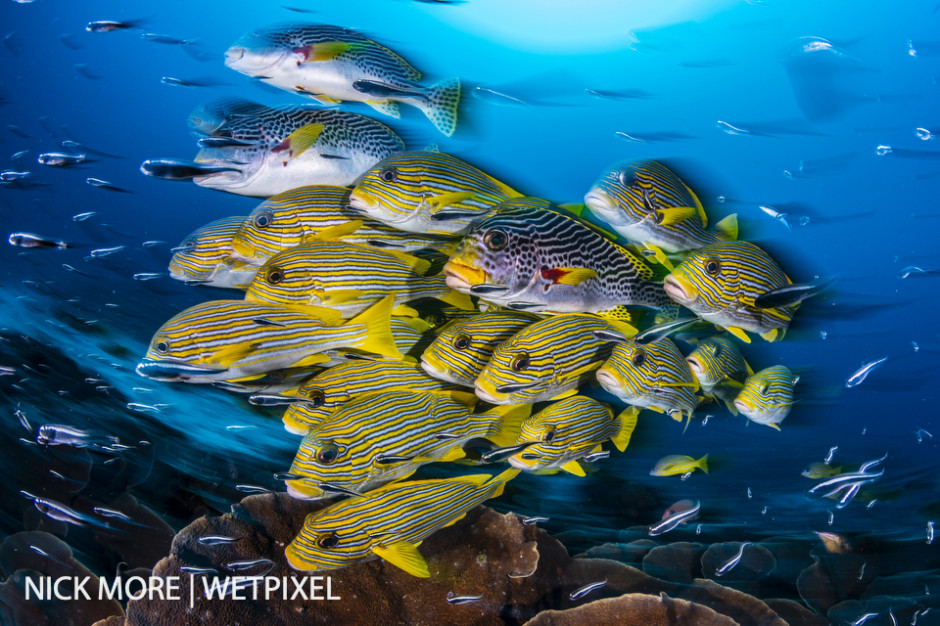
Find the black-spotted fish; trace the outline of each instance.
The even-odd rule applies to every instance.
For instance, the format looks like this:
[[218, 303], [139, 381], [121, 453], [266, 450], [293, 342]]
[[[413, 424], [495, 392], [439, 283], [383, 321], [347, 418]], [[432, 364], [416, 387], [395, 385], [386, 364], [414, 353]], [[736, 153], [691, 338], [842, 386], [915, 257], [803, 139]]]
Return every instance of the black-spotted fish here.
[[287, 304], [323, 306], [339, 311], [345, 318], [355, 315], [387, 296], [392, 297], [396, 305], [420, 298], [433, 298], [469, 310], [475, 309], [469, 297], [448, 287], [443, 275], [425, 276], [431, 265], [430, 261], [393, 250], [383, 250], [341, 241], [314, 241], [274, 255], [259, 269], [246, 294], [246, 300]]
[[800, 378], [784, 366], [773, 366], [760, 371], [747, 378], [743, 388], [734, 400], [734, 405], [744, 416], [753, 421], [780, 430], [779, 424], [787, 417], [794, 402], [794, 387]]
[[350, 199], [351, 207], [364, 215], [399, 229], [412, 232], [445, 235], [456, 235], [465, 233], [473, 223], [491, 211], [495, 206], [508, 199], [522, 197], [520, 193], [466, 162], [448, 154], [428, 151], [397, 153], [382, 160], [363, 174], [357, 182]]
[[436, 378], [463, 386], [474, 387], [476, 380], [488, 362], [495, 348], [524, 328], [541, 319], [538, 315], [516, 311], [497, 311], [479, 314], [464, 320], [458, 320], [446, 326], [421, 355], [421, 365], [427, 373]]
[[387, 115], [400, 118], [398, 103], [410, 104], [421, 110], [440, 132], [450, 137], [456, 129], [460, 87], [459, 79], [448, 79], [426, 87], [420, 84], [423, 75], [395, 52], [355, 31], [337, 26], [300, 24], [270, 27], [256, 30], [243, 36], [226, 51], [225, 64], [232, 69], [287, 91], [309, 95], [326, 104], [342, 101], [362, 102]]
[[493, 404], [517, 404], [564, 398], [575, 394], [580, 384], [591, 377], [609, 356], [616, 343], [626, 341], [632, 330], [625, 328], [623, 324], [587, 314], [568, 314], [550, 317], [531, 324], [497, 347], [493, 352], [489, 361], [475, 381], [475, 392], [482, 399]]
[[421, 392], [404, 390], [357, 396], [340, 407], [304, 437], [290, 469], [292, 475], [304, 477], [286, 482], [288, 493], [294, 497], [306, 499], [329, 497], [337, 491], [363, 493], [390, 482], [406, 478], [426, 463], [452, 461], [466, 456], [461, 446], [472, 438], [486, 438], [498, 446], [506, 446], [515, 441], [523, 421], [530, 413], [531, 406], [496, 407], [484, 413], [472, 413], [476, 397], [465, 392]]
[[603, 173], [585, 196], [585, 203], [594, 214], [625, 238], [644, 246], [654, 254], [656, 259], [671, 270], [673, 266], [664, 253], [678, 253], [694, 249], [723, 240], [734, 240], [737, 236], [737, 219], [734, 214], [718, 223], [715, 231], [706, 230], [707, 216], [701, 203], [693, 191], [669, 168], [657, 161], [620, 162]]
[[494, 212], [473, 225], [444, 269], [450, 286], [498, 305], [517, 310], [560, 313], [575, 312], [603, 313], [620, 317], [625, 305], [659, 307], [669, 302], [662, 285], [654, 281], [653, 270], [638, 256], [616, 243], [602, 231], [574, 215], [539, 199], [525, 198], [501, 203]]
[[394, 344], [389, 327], [393, 299], [389, 297], [345, 324], [334, 310], [315, 307], [293, 307], [232, 300], [216, 300], [195, 305], [174, 316], [159, 329], [152, 339], [145, 357], [137, 366], [138, 374], [158, 380], [203, 383], [221, 380], [239, 381], [263, 377], [265, 373], [283, 368], [325, 364], [332, 360], [325, 352], [346, 348], [358, 348], [394, 359], [402, 357]]
[[626, 341], [615, 346], [609, 358], [596, 372], [596, 378], [604, 389], [622, 401], [633, 406], [652, 410], [670, 415], [675, 420], [691, 419], [691, 415], [701, 398], [695, 394], [700, 385], [677, 347], [668, 337], [642, 345], [632, 341]]
[[204, 142], [194, 161], [206, 165], [232, 167], [238, 171], [222, 171], [205, 176], [197, 176], [192, 180], [198, 185], [241, 195], [268, 197], [297, 187], [316, 184], [345, 186], [352, 184], [355, 179], [379, 160], [404, 149], [404, 143], [389, 127], [367, 117], [343, 111], [321, 109], [304, 106], [288, 106], [261, 110], [252, 115], [232, 115], [209, 138], [227, 140], [222, 144]]
[[738, 413], [732, 402], [742, 387], [745, 379], [753, 372], [738, 348], [735, 342], [726, 336], [719, 335], [702, 340], [690, 354], [686, 356], [686, 361], [700, 384], [703, 394], [717, 398], [723, 401], [733, 413]]
[[755, 305], [754, 301], [758, 296], [791, 284], [790, 280], [776, 262], [764, 251], [753, 243], [734, 241], [710, 245], [694, 251], [666, 277], [664, 284], [666, 291], [673, 300], [707, 321], [724, 328], [746, 343], [751, 343], [747, 332], [757, 333], [770, 342], [782, 339], [798, 305], [764, 309]]
[[232, 216], [213, 221], [191, 233], [174, 249], [174, 253], [169, 265], [169, 272], [171, 277], [188, 283], [218, 287], [246, 289], [258, 270], [258, 266], [232, 257], [232, 243], [234, 234], [244, 220], [244, 216]]
[[560, 469], [579, 476], [585, 476], [585, 472], [578, 461], [590, 454], [601, 451], [603, 442], [611, 440], [620, 452], [626, 449], [636, 425], [636, 413], [628, 410], [615, 417], [609, 406], [591, 398], [578, 395], [557, 402], [525, 420], [515, 444], [533, 443], [509, 458], [509, 463], [514, 467], [528, 471], [542, 471]]
[[349, 208], [349, 188], [324, 185], [313, 185], [294, 189], [272, 196], [260, 204], [243, 222], [232, 239], [233, 257], [259, 266], [275, 254], [297, 246], [327, 229], [339, 227], [354, 221], [362, 223], [357, 229], [339, 236], [341, 240], [382, 248], [405, 251], [451, 246], [452, 242], [446, 239], [406, 233], [376, 221], [360, 216]]
[[431, 377], [414, 364], [390, 360], [352, 361], [334, 366], [306, 380], [297, 392], [298, 400], [289, 407], [283, 417], [285, 428], [292, 433], [304, 435], [353, 398], [358, 396], [404, 390], [417, 391], [430, 391], [450, 389], [454, 386]]
[[301, 530], [285, 551], [288, 564], [294, 569], [304, 571], [320, 571], [340, 568], [362, 561], [379, 557], [415, 576], [427, 578], [430, 574], [427, 564], [416, 547], [436, 530], [454, 524], [473, 508], [489, 499], [499, 497], [508, 481], [518, 475], [519, 469], [510, 469], [498, 475], [481, 474], [444, 479], [401, 482], [379, 488], [359, 497], [348, 498], [308, 515]]

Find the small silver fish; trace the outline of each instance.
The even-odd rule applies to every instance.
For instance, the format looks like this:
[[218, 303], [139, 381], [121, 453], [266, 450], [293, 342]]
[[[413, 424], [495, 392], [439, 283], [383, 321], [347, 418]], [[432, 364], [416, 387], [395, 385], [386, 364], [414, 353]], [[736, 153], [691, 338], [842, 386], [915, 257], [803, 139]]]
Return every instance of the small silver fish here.
[[478, 601], [482, 599], [484, 595], [472, 596], [467, 595], [461, 596], [456, 595], [450, 590], [447, 594], [446, 599], [449, 604], [464, 604]]
[[132, 275], [134, 280], [144, 281], [151, 280], [163, 277], [169, 275], [164, 272], [148, 272], [146, 273], [137, 273]]
[[693, 324], [699, 322], [699, 318], [680, 318], [650, 328], [638, 334], [634, 337], [634, 341], [639, 344], [645, 344], [655, 342]]
[[237, 484], [235, 487], [236, 490], [244, 493], [255, 494], [268, 493], [272, 493], [272, 491], [262, 486], [246, 484]]
[[77, 165], [87, 161], [87, 155], [83, 153], [74, 154], [55, 152], [41, 153], [37, 158], [37, 162], [41, 164], [53, 167], [67, 167]]
[[117, 246], [106, 248], [94, 249], [88, 254], [92, 258], [100, 258], [112, 255], [122, 251], [127, 247], [123, 245], [119, 245], [121, 246]]
[[120, 519], [128, 522], [133, 521], [131, 517], [124, 513], [120, 511], [113, 509], [102, 507], [93, 507], [93, 512], [102, 516], [107, 517]]
[[112, 191], [127, 193], [129, 192], [128, 190], [121, 188], [108, 181], [92, 177], [86, 177], [86, 183], [92, 186]]
[[861, 384], [873, 370], [888, 360], [887, 356], [880, 359], [864, 364], [860, 369], [855, 372], [847, 379], [845, 384], [846, 388], [852, 388]]
[[569, 598], [572, 602], [581, 599], [591, 592], [606, 585], [609, 579], [605, 578], [604, 580], [588, 584], [570, 593]]
[[72, 217], [72, 220], [78, 222], [84, 221], [98, 214], [96, 211], [88, 211], [90, 212], [85, 212], [77, 214]]
[[738, 552], [732, 557], [723, 563], [715, 572], [715, 577], [720, 577], [729, 572], [739, 563], [742, 558], [744, 550], [747, 546], [752, 544], [749, 542], [743, 542], [740, 546]]
[[99, 20], [88, 22], [85, 31], [99, 33], [135, 28], [139, 26], [140, 22], [127, 20], [127, 21]]
[[33, 501], [34, 506], [43, 514], [55, 520], [71, 524], [85, 526], [88, 522], [86, 516], [59, 502], [52, 500], [36, 497]]
[[238, 572], [243, 572], [251, 569], [258, 568], [265, 569], [265, 573], [274, 568], [274, 562], [266, 558], [260, 558], [252, 560], [227, 563], [225, 567], [231, 571]]
[[63, 249], [71, 247], [68, 243], [60, 240], [55, 240], [31, 233], [25, 232], [19, 232], [17, 233], [11, 233], [8, 237], [8, 242], [10, 245], [27, 248], [40, 248], [42, 247]]
[[197, 540], [201, 545], [212, 546], [232, 543], [238, 541], [243, 538], [239, 537], [220, 536], [214, 535], [210, 535], [197, 538]]
[[26, 180], [31, 177], [31, 172], [27, 171], [5, 170], [0, 173], [0, 181], [5, 182], [13, 182]]
[[754, 305], [759, 308], [774, 308], [792, 306], [806, 299], [816, 295], [833, 281], [830, 279], [819, 283], [805, 284], [796, 284], [790, 285], [773, 290], [756, 297], [754, 301]]
[[692, 506], [684, 510], [674, 512], [659, 522], [649, 527], [648, 534], [651, 536], [657, 536], [673, 530], [680, 524], [696, 518], [700, 510], [700, 502], [696, 501]]
[[521, 523], [524, 525], [533, 525], [539, 523], [544, 523], [549, 521], [550, 519], [549, 517], [537, 516], [527, 517], [521, 519]]

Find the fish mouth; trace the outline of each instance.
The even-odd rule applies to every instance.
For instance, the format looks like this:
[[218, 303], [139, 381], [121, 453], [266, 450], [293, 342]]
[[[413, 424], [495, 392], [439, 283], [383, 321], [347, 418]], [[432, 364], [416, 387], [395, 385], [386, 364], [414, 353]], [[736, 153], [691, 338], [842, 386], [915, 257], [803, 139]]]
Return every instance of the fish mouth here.
[[684, 360], [689, 364], [690, 368], [694, 374], [698, 375], [705, 374], [704, 369], [700, 362], [696, 358], [688, 357]]
[[173, 382], [177, 381], [186, 382], [191, 382], [195, 379], [205, 379], [209, 377], [217, 378], [221, 374], [227, 371], [227, 369], [195, 364], [172, 360], [157, 360], [145, 358], [137, 364], [135, 370], [138, 375], [155, 380]]
[[247, 52], [246, 48], [239, 46], [231, 46], [225, 53], [225, 66], [232, 67], [242, 60]]
[[592, 211], [600, 213], [612, 212], [615, 207], [610, 196], [605, 192], [599, 189], [595, 189], [590, 191], [584, 198], [585, 205]]
[[360, 189], [356, 188], [351, 192], [349, 200], [349, 207], [359, 213], [377, 220], [389, 225], [393, 225], [406, 222], [414, 217], [417, 209], [401, 215], [398, 219], [394, 219], [395, 214], [387, 210], [383, 210], [383, 205], [371, 194]]
[[443, 272], [447, 286], [455, 290], [468, 294], [473, 286], [485, 284], [488, 278], [488, 274], [485, 270], [466, 265], [457, 261], [451, 260], [443, 267]]
[[665, 292], [671, 299], [679, 304], [692, 303], [695, 299], [696, 293], [693, 285], [690, 284], [688, 280], [675, 274], [669, 274], [665, 279], [663, 285]]
[[737, 399], [733, 403], [740, 413], [745, 414], [751, 412], [751, 406], [743, 400]]
[[475, 394], [482, 400], [491, 404], [502, 405], [512, 404], [507, 394], [501, 394], [494, 389], [487, 383], [481, 383], [479, 380], [475, 383], [474, 388]]
[[473, 385], [473, 381], [462, 378], [457, 376], [450, 371], [442, 368], [439, 364], [435, 362], [426, 355], [422, 355], [420, 365], [426, 373], [436, 379], [464, 386], [468, 385]]
[[626, 396], [624, 386], [618, 377], [607, 369], [602, 367], [595, 372], [596, 381], [608, 392], [621, 399]]
[[319, 568], [315, 565], [303, 559], [298, 553], [292, 542], [285, 550], [285, 556], [289, 566], [295, 571], [310, 572], [322, 571], [322, 568]]
[[175, 261], [171, 261], [169, 265], [169, 273], [171, 277], [177, 280], [185, 280], [187, 279], [184, 271], [182, 267], [178, 265]]
[[521, 459], [520, 454], [516, 454], [508, 459], [509, 464], [514, 468], [522, 470], [532, 470], [536, 464], [534, 460], [530, 461]]

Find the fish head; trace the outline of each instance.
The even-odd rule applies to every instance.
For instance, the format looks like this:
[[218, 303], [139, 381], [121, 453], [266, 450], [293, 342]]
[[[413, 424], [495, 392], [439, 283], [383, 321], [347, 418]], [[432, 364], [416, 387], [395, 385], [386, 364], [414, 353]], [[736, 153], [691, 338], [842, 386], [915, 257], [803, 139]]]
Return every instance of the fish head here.
[[282, 419], [286, 430], [294, 434], [305, 435], [329, 417], [336, 405], [326, 406], [322, 400], [322, 390], [311, 390], [310, 393], [313, 397], [310, 403], [299, 398], [297, 402], [292, 402], [284, 414]]
[[261, 266], [251, 283], [246, 294], [246, 300], [284, 304], [321, 305], [324, 297], [323, 283], [319, 280], [312, 258], [306, 254], [306, 248], [293, 248], [273, 256]]
[[429, 200], [434, 194], [428, 182], [441, 173], [423, 168], [436, 165], [436, 159], [426, 156], [434, 154], [427, 152], [407, 152], [392, 155], [381, 160], [362, 174], [356, 181], [355, 186], [350, 196], [350, 207], [364, 215], [393, 226], [403, 226], [419, 217], [426, 221], [430, 219], [431, 204]]
[[231, 241], [237, 226], [245, 218], [233, 216], [214, 221], [198, 229], [190, 234], [174, 249], [169, 268], [170, 274], [178, 280], [200, 282], [208, 279], [216, 270], [218, 264], [231, 255]]
[[744, 415], [753, 421], [764, 424], [778, 424], [786, 417], [793, 403], [793, 384], [794, 377], [788, 368], [781, 366], [774, 366], [760, 371], [747, 378], [742, 389], [734, 400], [735, 407]]
[[595, 374], [596, 378], [603, 388], [623, 401], [629, 403], [649, 394], [655, 387], [655, 378], [658, 373], [659, 364], [655, 358], [651, 358], [651, 353], [655, 354], [651, 348], [657, 342], [641, 345], [631, 339], [616, 345], [609, 358]]
[[651, 172], [647, 171], [649, 166], [643, 162], [620, 162], [604, 171], [585, 196], [585, 203], [596, 215], [614, 226], [629, 227], [650, 218], [654, 209], [649, 201], [654, 179]]
[[226, 148], [204, 148], [199, 151], [194, 159], [196, 163], [218, 167], [225, 170], [201, 176], [196, 176], [192, 179], [195, 184], [207, 188], [233, 192], [247, 186], [263, 171], [268, 153], [259, 146], [245, 146]]
[[343, 511], [334, 509], [335, 512], [319, 511], [309, 514], [306, 518], [303, 526], [298, 534], [285, 550], [286, 559], [291, 568], [300, 571], [319, 571], [336, 569], [350, 565], [368, 556], [375, 541], [361, 524], [345, 518]]
[[[278, 251], [291, 246], [284, 244], [285, 226], [282, 215], [268, 207], [266, 203], [262, 203], [240, 224], [233, 235], [231, 243], [231, 255], [235, 258], [247, 263], [262, 263]], [[297, 242], [292, 245], [299, 243], [300, 237], [296, 237]]]
[[289, 472], [304, 477], [286, 482], [288, 491], [293, 497], [303, 499], [317, 499], [329, 497], [336, 494], [323, 490], [319, 485], [325, 483], [347, 486], [355, 485], [367, 476], [368, 466], [361, 462], [357, 462], [355, 451], [350, 440], [325, 434], [320, 427], [306, 434], [301, 443]]
[[743, 358], [734, 343], [723, 337], [712, 337], [702, 341], [685, 359], [693, 373], [702, 385], [714, 385], [730, 377], [735, 378], [745, 369]]
[[286, 33], [273, 29], [260, 29], [244, 35], [225, 51], [225, 66], [248, 76], [259, 78], [270, 78], [275, 71], [283, 64], [294, 59], [295, 55], [293, 51], [295, 47]]
[[495, 404], [510, 404], [533, 401], [551, 389], [556, 380], [556, 365], [552, 348], [549, 342], [542, 338], [531, 339], [517, 335], [502, 344], [494, 350], [490, 359], [475, 381], [475, 394], [485, 401]]

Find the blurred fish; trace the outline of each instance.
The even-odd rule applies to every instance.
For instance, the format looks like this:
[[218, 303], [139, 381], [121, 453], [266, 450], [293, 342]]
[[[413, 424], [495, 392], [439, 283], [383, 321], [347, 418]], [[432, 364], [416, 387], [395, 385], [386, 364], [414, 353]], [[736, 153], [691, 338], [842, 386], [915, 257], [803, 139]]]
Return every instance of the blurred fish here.
[[212, 87], [227, 84], [210, 77], [206, 77], [193, 79], [185, 79], [168, 76], [163, 76], [160, 80], [161, 83], [169, 86], [188, 87], [192, 88], [203, 87]]
[[844, 554], [850, 552], [852, 549], [850, 542], [844, 537], [835, 533], [821, 532], [814, 531], [823, 543], [826, 551], [832, 554]]
[[[178, 314], [162, 326], [153, 337], [145, 357], [137, 366], [137, 374], [158, 380], [198, 383], [207, 383], [217, 380], [250, 380], [260, 378], [267, 372], [279, 369], [321, 364], [331, 360], [324, 352], [334, 349], [357, 348], [398, 360], [402, 356], [394, 344], [389, 326], [392, 301], [389, 297], [344, 324], [337, 312], [317, 307], [289, 307], [232, 300], [217, 300], [195, 305]], [[258, 325], [253, 320], [260, 317], [280, 322], [285, 326]]]
[[104, 437], [99, 436], [89, 431], [62, 424], [44, 424], [39, 426], [36, 437], [37, 444], [51, 446], [57, 446], [61, 445], [82, 448], [86, 447], [94, 448], [119, 442], [117, 438], [112, 436]]
[[30, 233], [24, 232], [10, 233], [7, 240], [10, 245], [27, 248], [56, 248], [63, 249], [72, 247], [71, 245], [61, 240], [56, 240]]
[[589, 314], [567, 314], [550, 317], [531, 324], [497, 347], [493, 352], [489, 361], [475, 381], [475, 392], [482, 400], [495, 404], [514, 404], [564, 398], [575, 394], [580, 384], [599, 368], [610, 353], [615, 343], [624, 341], [633, 330], [624, 328], [622, 323], [608, 321]]
[[768, 341], [781, 340], [797, 307], [759, 308], [753, 303], [758, 296], [793, 284], [774, 260], [758, 246], [748, 242], [735, 241], [709, 245], [694, 251], [666, 277], [664, 284], [667, 294], [677, 303], [687, 308], [707, 321], [724, 328], [746, 343], [751, 343], [746, 331], [758, 333]]
[[460, 91], [459, 79], [449, 79], [424, 88], [419, 82], [422, 74], [396, 53], [352, 30], [331, 25], [298, 25], [259, 29], [244, 36], [226, 51], [226, 65], [235, 70], [291, 92], [305, 93], [327, 104], [339, 100], [363, 102], [381, 113], [400, 118], [398, 103], [410, 104], [422, 111], [442, 134], [450, 136], [455, 132]]
[[364, 215], [402, 230], [439, 235], [456, 235], [465, 233], [472, 224], [507, 199], [521, 197], [521, 194], [475, 167], [453, 156], [441, 152], [420, 151], [395, 154], [378, 162], [358, 179], [350, 198], [350, 206]]
[[31, 151], [28, 149], [24, 150], [22, 150], [18, 151], [11, 156], [11, 160], [15, 161], [23, 157], [29, 153]]
[[141, 164], [140, 171], [146, 175], [167, 180], [189, 180], [199, 177], [206, 177], [226, 173], [240, 173], [240, 169], [231, 165], [212, 164], [176, 159], [148, 159]]
[[118, 192], [129, 193], [129, 191], [125, 189], [118, 187], [112, 183], [98, 178], [88, 177], [86, 179], [86, 183], [92, 186], [112, 191]]
[[137, 28], [141, 25], [142, 20], [126, 20], [122, 21], [102, 20], [92, 21], [87, 23], [85, 30], [89, 32], [94, 32], [98, 33]]
[[152, 42], [171, 45], [190, 45], [196, 43], [196, 40], [190, 39], [180, 39], [169, 35], [147, 32], [141, 34], [141, 38]]
[[59, 39], [65, 46], [73, 50], [81, 49], [83, 47], [81, 43], [76, 40], [73, 35], [67, 33], [60, 35]]
[[736, 126], [728, 122], [718, 120], [716, 123], [716, 127], [727, 134], [734, 135], [747, 135], [756, 134], [747, 129]]
[[7, 127], [8, 130], [19, 137], [24, 138], [31, 138], [31, 136], [17, 126], [13, 124], [8, 124]]
[[605, 578], [604, 580], [587, 584], [574, 591], [569, 594], [569, 600], [573, 602], [585, 597], [594, 590], [601, 588], [607, 584], [608, 580]]
[[805, 469], [801, 473], [802, 476], [813, 479], [826, 478], [837, 475], [842, 472], [842, 466], [837, 467], [833, 467], [824, 462], [813, 462]]
[[887, 356], [881, 358], [863, 365], [846, 380], [845, 387], [850, 388], [860, 385], [867, 378], [869, 374], [888, 360]]
[[86, 220], [98, 214], [95, 210], [81, 213], [72, 216], [72, 220], [77, 222], [81, 222]]
[[449, 285], [456, 290], [482, 297], [489, 302], [513, 309], [534, 312], [549, 311], [558, 313], [577, 312], [604, 313], [622, 319], [626, 305], [654, 307], [665, 305], [668, 299], [661, 285], [652, 281], [654, 272], [641, 258], [613, 241], [607, 234], [576, 216], [539, 199], [524, 198], [504, 202], [491, 214], [474, 224], [444, 268]]
[[529, 103], [522, 99], [500, 91], [483, 86], [478, 85], [473, 87], [470, 91], [471, 96], [481, 101], [503, 106], [529, 106]]
[[7, 183], [22, 181], [28, 180], [31, 176], [31, 172], [27, 171], [3, 170], [0, 174], [0, 181]]
[[538, 315], [513, 311], [498, 311], [491, 313], [484, 313], [462, 320], [457, 320], [445, 327], [437, 337], [421, 355], [421, 367], [430, 375], [441, 380], [469, 387], [473, 387], [477, 378], [489, 361], [492, 354], [498, 345], [509, 339], [519, 331], [540, 319]]
[[416, 546], [436, 530], [454, 523], [479, 504], [502, 494], [505, 484], [520, 472], [513, 468], [496, 476], [486, 474], [465, 476], [448, 479], [400, 482], [371, 491], [362, 498], [350, 498], [308, 515], [299, 534], [284, 551], [289, 565], [296, 570], [313, 571], [335, 569], [377, 556], [415, 576], [426, 578], [431, 576], [426, 563]]
[[760, 371], [747, 378], [742, 389], [734, 401], [734, 406], [747, 418], [757, 423], [766, 425], [779, 430], [779, 424], [787, 417], [793, 404], [793, 389], [800, 377], [792, 374], [790, 370], [783, 366], [774, 366]]
[[796, 305], [806, 299], [817, 295], [831, 283], [832, 279], [810, 284], [800, 284], [790, 285], [773, 290], [760, 295], [755, 298], [754, 303], [756, 307], [769, 309]]
[[708, 456], [707, 454], [697, 460], [690, 456], [682, 455], [671, 455], [663, 457], [657, 461], [650, 473], [651, 476], [667, 476], [691, 474], [697, 469], [699, 469], [708, 475], [708, 469], [707, 462]]
[[247, 289], [258, 270], [258, 266], [233, 258], [232, 242], [235, 234], [245, 219], [243, 216], [232, 216], [211, 222], [188, 235], [179, 246], [175, 248], [169, 266], [169, 275], [175, 279], [190, 283], [209, 286]]
[[717, 577], [721, 577], [729, 572], [738, 565], [743, 557], [744, 549], [752, 543], [750, 542], [742, 542], [739, 547], [738, 552], [719, 566], [716, 570], [714, 574]]
[[698, 318], [681, 318], [674, 320], [661, 323], [647, 329], [635, 335], [634, 339], [637, 344], [643, 345], [660, 340], [691, 326], [699, 322]]
[[[452, 461], [466, 456], [461, 446], [473, 438], [484, 438], [499, 446], [509, 445], [515, 440], [523, 421], [530, 414], [531, 406], [497, 407], [482, 413], [472, 413], [476, 398], [467, 392], [429, 391], [420, 392], [404, 390], [356, 396], [336, 410], [304, 437], [289, 471], [304, 478], [285, 482], [288, 493], [295, 498], [316, 499], [330, 496], [319, 484], [328, 483], [332, 489], [341, 488], [362, 494], [390, 482], [406, 478], [427, 463]], [[435, 437], [439, 433], [449, 434], [447, 438]]]
[[113, 255], [126, 249], [125, 245], [96, 249], [92, 250], [88, 255], [92, 258], [100, 258]]
[[60, 145], [73, 153], [92, 154], [96, 156], [100, 156], [117, 159], [123, 158], [121, 156], [94, 148], [88, 146], [73, 140], [66, 139], [61, 141]]
[[631, 142], [644, 143], [666, 142], [685, 141], [696, 138], [695, 136], [673, 131], [659, 131], [655, 132], [643, 131], [638, 132], [632, 131], [628, 133], [623, 131], [616, 131], [615, 136], [623, 140]]
[[91, 70], [87, 64], [83, 63], [73, 64], [73, 69], [77, 72], [82, 76], [90, 80], [100, 80], [103, 76]]
[[861, 95], [863, 87], [856, 79], [865, 69], [859, 61], [827, 39], [808, 36], [798, 38], [789, 43], [783, 61], [797, 103], [806, 118], [813, 122], [830, 120], [841, 116], [853, 107], [864, 101]]
[[656, 96], [650, 92], [639, 89], [602, 90], [598, 89], [588, 89], [583, 90], [588, 94], [596, 98], [614, 100], [646, 99], [655, 98]]
[[733, 403], [748, 376], [754, 374], [735, 343], [725, 336], [716, 336], [701, 341], [685, 359], [700, 384], [704, 394], [722, 400], [733, 413], [737, 414], [737, 409]]
[[78, 165], [88, 161], [86, 154], [82, 153], [73, 154], [56, 152], [48, 152], [38, 155], [37, 162], [44, 165], [55, 167], [68, 167]]
[[657, 536], [673, 530], [680, 525], [697, 518], [701, 506], [699, 501], [693, 502], [689, 500], [680, 500], [666, 510], [661, 521], [649, 527], [648, 532], [649, 536]]
[[285, 5], [281, 5], [281, 8], [294, 12], [298, 13], [309, 14], [313, 14], [318, 12], [307, 8], [293, 7]]
[[899, 271], [898, 276], [899, 279], [905, 279], [909, 277], [940, 275], [940, 269], [927, 269], [917, 266], [908, 266]]
[[636, 412], [628, 409], [615, 417], [609, 406], [588, 397], [577, 395], [557, 402], [525, 420], [515, 444], [531, 443], [525, 449], [509, 457], [508, 461], [514, 467], [528, 471], [543, 471], [560, 469], [578, 476], [584, 476], [585, 472], [578, 462], [591, 454], [602, 451], [601, 444], [610, 439], [621, 453], [626, 449], [636, 425]]

